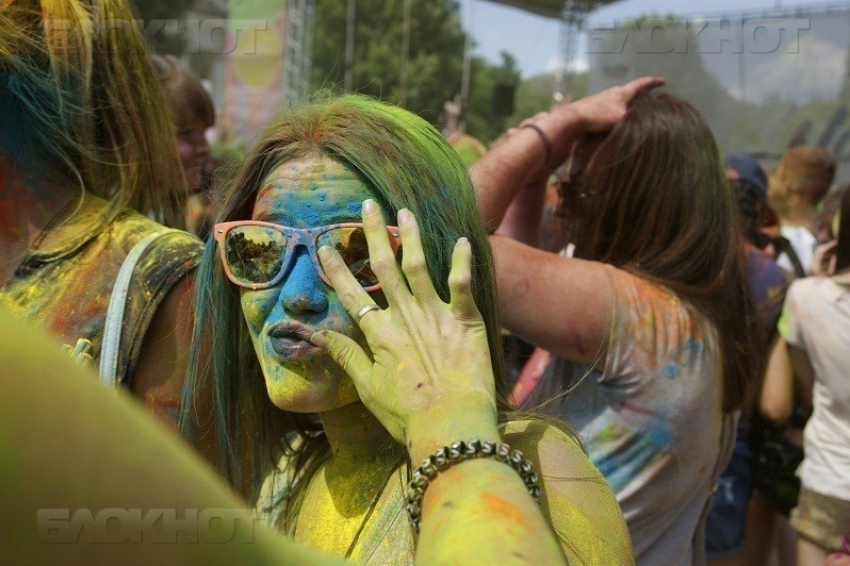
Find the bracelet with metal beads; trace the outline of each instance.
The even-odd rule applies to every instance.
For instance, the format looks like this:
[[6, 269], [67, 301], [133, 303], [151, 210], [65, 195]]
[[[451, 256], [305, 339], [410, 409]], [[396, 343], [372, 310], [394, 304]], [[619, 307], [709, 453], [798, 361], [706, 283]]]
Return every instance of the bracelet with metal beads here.
[[491, 458], [507, 464], [519, 474], [529, 493], [538, 505], [541, 492], [538, 477], [531, 462], [525, 458], [521, 451], [512, 449], [506, 443], [485, 442], [475, 439], [467, 442], [460, 441], [441, 448], [424, 460], [421, 466], [414, 471], [407, 488], [407, 508], [411, 527], [418, 533], [421, 525], [422, 502], [425, 491], [430, 483], [439, 473], [460, 462], [477, 458]]

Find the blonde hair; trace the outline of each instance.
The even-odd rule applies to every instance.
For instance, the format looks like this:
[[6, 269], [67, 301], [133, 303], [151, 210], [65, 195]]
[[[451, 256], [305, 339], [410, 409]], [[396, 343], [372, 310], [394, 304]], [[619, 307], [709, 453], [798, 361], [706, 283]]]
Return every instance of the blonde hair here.
[[802, 196], [812, 206], [817, 205], [827, 193], [833, 181], [837, 165], [836, 161], [830, 152], [821, 147], [811, 146], [799, 146], [790, 149], [785, 153], [775, 173], [770, 178], [771, 198], [782, 202], [783, 198], [791, 195]]
[[0, 152], [22, 171], [39, 176], [53, 176], [64, 181], [73, 180], [86, 191], [111, 201], [116, 208], [127, 205], [171, 225], [181, 225], [183, 180], [171, 124], [165, 111], [165, 100], [153, 74], [143, 38], [130, 8], [124, 0], [11, 0], [0, 13]]

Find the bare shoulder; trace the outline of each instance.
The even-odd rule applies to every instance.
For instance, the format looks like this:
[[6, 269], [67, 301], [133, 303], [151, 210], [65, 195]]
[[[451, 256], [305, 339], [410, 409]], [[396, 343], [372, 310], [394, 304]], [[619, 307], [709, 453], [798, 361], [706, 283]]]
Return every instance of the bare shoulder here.
[[167, 293], [158, 307], [144, 337], [131, 389], [161, 421], [176, 431], [182, 392], [191, 342], [192, 322], [192, 300], [194, 289], [194, 277], [190, 275], [182, 278]]
[[542, 490], [541, 511], [554, 528], [567, 558], [578, 563], [609, 564], [633, 564], [632, 544], [622, 512], [613, 493], [580, 444], [577, 436], [543, 420], [528, 419], [508, 422], [505, 426], [503, 438], [511, 447], [522, 451], [534, 465], [541, 479]]

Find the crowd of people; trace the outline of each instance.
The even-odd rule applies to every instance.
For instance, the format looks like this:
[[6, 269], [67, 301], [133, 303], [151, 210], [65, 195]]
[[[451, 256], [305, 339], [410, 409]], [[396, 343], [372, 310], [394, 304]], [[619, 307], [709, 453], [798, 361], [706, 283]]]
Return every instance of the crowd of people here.
[[[850, 187], [833, 187], [837, 161], [822, 147], [791, 147], [771, 173], [749, 155], [722, 156], [709, 125], [690, 103], [664, 92], [662, 77], [640, 78], [530, 117], [488, 147], [468, 136], [445, 138], [432, 124], [396, 106], [358, 95], [318, 98], [281, 110], [227, 179], [211, 173], [207, 130], [216, 123], [213, 103], [199, 80], [173, 57], [150, 54], [136, 26], [126, 0], [15, 0], [0, 7], [0, 357], [7, 375], [0, 383], [0, 564], [202, 564], [365, 563], [800, 564], [850, 564], [850, 384], [844, 356], [850, 346]], [[214, 544], [177, 538], [169, 545], [133, 535], [104, 544], [90, 521], [61, 545], [41, 523], [45, 510], [113, 511], [141, 509], [228, 510], [230, 519], [252, 524], [251, 545], [232, 537]]]

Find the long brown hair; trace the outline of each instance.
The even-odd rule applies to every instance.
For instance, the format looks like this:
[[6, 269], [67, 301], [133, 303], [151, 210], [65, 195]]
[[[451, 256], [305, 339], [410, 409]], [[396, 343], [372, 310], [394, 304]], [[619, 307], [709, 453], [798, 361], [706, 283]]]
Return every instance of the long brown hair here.
[[582, 205], [574, 207], [572, 217], [579, 236], [574, 256], [611, 264], [666, 287], [687, 301], [713, 322], [718, 333], [723, 361], [723, 411], [738, 409], [747, 399], [759, 369], [754, 361], [756, 324], [748, 288], [745, 282], [734, 205], [715, 140], [703, 117], [687, 102], [667, 94], [647, 95], [634, 99], [622, 121], [602, 141], [579, 180]]
[[839, 221], [837, 238], [836, 261], [835, 273], [837, 274], [850, 269], [850, 186], [843, 191], [839, 212]]
[[175, 129], [179, 131], [198, 122], [209, 128], [215, 124], [215, 112], [212, 100], [199, 79], [193, 72], [171, 55], [159, 55], [153, 54], [151, 60], [155, 74], [163, 90]]

